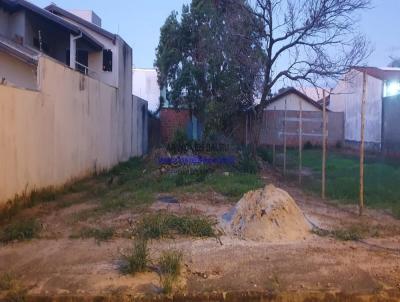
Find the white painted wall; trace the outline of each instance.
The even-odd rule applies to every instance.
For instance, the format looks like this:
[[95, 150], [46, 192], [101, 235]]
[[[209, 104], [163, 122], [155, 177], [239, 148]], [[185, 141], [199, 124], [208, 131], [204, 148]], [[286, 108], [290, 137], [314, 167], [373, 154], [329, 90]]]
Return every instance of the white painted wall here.
[[304, 99], [293, 93], [290, 94], [274, 102], [266, 107], [267, 112], [268, 111], [279, 110], [285, 110], [285, 98], [287, 103], [286, 105], [287, 111], [299, 111], [300, 109], [299, 101], [303, 102], [302, 103], [302, 110], [305, 111], [319, 111], [321, 110], [317, 108], [304, 100]]
[[[83, 27], [88, 33], [98, 41], [103, 44], [105, 49], [110, 49], [113, 54], [113, 72], [104, 72], [103, 67], [102, 52], [94, 53], [89, 54], [88, 62], [90, 70], [94, 71], [91, 76], [111, 86], [118, 87], [119, 79], [119, 69], [120, 65], [119, 62], [123, 60], [120, 58], [121, 52], [124, 42], [119, 36], [115, 42], [104, 36], [95, 32], [88, 28]], [[80, 27], [83, 26], [69, 19], [63, 18], [67, 21]], [[131, 79], [128, 80], [131, 82]]]
[[37, 79], [36, 74], [37, 70], [36, 66], [29, 65], [6, 53], [5, 53], [0, 50], [0, 83], [4, 78], [6, 84], [29, 89], [37, 89]]
[[110, 168], [119, 162], [140, 154], [137, 144], [138, 131], [136, 127], [137, 105], [131, 96], [128, 100], [118, 95], [124, 93], [113, 87], [83, 75], [47, 57], [40, 57], [38, 71], [40, 91], [32, 91], [0, 85], [0, 203], [28, 189], [62, 185], [71, 180], [86, 176], [92, 172]]
[[160, 101], [160, 88], [158, 84], [157, 73], [156, 69], [141, 69], [133, 68], [132, 81], [133, 81], [132, 88], [132, 94], [141, 98], [148, 101], [149, 106], [149, 110], [154, 112], [158, 109]]
[[[353, 70], [352, 72], [348, 74], [344, 80], [338, 83], [331, 96], [331, 103], [329, 108], [334, 112], [345, 112], [345, 140], [356, 142], [360, 142], [361, 138], [361, 105], [363, 81], [363, 76], [361, 72]], [[365, 116], [365, 141], [369, 143], [381, 144], [382, 119], [382, 106], [383, 82], [376, 78], [367, 75], [367, 92]]]

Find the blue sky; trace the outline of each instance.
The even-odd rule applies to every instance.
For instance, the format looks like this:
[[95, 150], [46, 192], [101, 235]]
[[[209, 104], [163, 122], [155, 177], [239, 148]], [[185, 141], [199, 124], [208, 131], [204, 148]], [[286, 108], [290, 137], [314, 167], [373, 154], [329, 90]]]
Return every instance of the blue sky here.
[[[183, 4], [191, 1], [187, 0], [116, 0], [112, 1], [106, 0], [53, 0], [54, 3], [66, 9], [91, 9], [97, 13], [102, 19], [104, 28], [112, 32], [118, 33], [132, 46], [134, 55], [134, 66], [144, 68], [152, 67], [155, 56], [155, 48], [157, 47], [159, 36], [159, 31], [166, 18], [172, 10], [180, 11]], [[400, 0], [373, 0], [373, 9], [364, 12], [361, 16], [360, 32], [365, 33], [372, 44], [374, 51], [368, 60], [368, 65], [381, 66], [386, 66], [389, 61], [389, 55], [400, 56], [400, 18], [398, 14], [400, 10]], [[30, 0], [36, 5], [43, 7], [49, 4], [50, 0]]]

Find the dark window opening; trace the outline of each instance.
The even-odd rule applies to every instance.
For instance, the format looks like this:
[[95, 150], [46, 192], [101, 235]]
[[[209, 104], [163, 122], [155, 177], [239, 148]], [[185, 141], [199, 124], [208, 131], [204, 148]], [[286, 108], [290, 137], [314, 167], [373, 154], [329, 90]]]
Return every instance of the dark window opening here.
[[49, 47], [47, 43], [42, 41], [41, 45], [40, 46], [40, 42], [38, 38], [33, 38], [33, 46], [39, 50], [47, 54], [49, 53]]
[[103, 71], [112, 72], [112, 67], [113, 63], [112, 58], [112, 52], [113, 51], [104, 49], [103, 52]]
[[[88, 51], [78, 49], [76, 52], [76, 62], [75, 66], [76, 70], [82, 73], [87, 74], [88, 72]], [[66, 65], [70, 66], [70, 51], [68, 48], [66, 51]]]

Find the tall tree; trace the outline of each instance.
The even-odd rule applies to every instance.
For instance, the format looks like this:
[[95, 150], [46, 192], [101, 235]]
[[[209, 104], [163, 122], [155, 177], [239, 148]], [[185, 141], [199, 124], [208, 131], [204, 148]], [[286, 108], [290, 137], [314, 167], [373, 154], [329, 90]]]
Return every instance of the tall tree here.
[[[357, 13], [369, 6], [371, 0], [250, 0], [244, 4], [236, 0], [223, 0], [231, 5], [236, 4], [236, 9], [256, 18], [256, 22], [253, 27], [257, 34], [256, 40], [262, 47], [262, 62], [260, 66], [261, 88], [259, 92], [260, 104], [256, 113], [256, 121], [260, 122], [263, 110], [267, 104], [269, 95], [274, 87], [278, 86], [308, 83], [315, 86], [319, 86], [323, 83], [333, 79], [336, 80], [349, 71], [350, 67], [361, 64], [369, 53], [369, 46], [364, 36], [357, 32]], [[255, 132], [255, 141], [258, 140], [259, 133]], [[261, 127], [255, 127], [256, 131]]]
[[[243, 11], [238, 10], [234, 11], [235, 7], [222, 1], [212, 0], [193, 0], [191, 4], [183, 7], [180, 21], [175, 11], [169, 16], [161, 30], [161, 35], [155, 65], [158, 71], [159, 79], [159, 84], [167, 89], [167, 100], [177, 107], [184, 106], [194, 111], [205, 123], [207, 132], [218, 131], [229, 133], [232, 129], [233, 117], [240, 111], [252, 105], [256, 88], [256, 81], [258, 77], [261, 45], [259, 45], [256, 34], [253, 30], [253, 26], [256, 21], [254, 17]], [[238, 0], [237, 4], [246, 5], [244, 1]], [[234, 23], [235, 34], [231, 34]]]

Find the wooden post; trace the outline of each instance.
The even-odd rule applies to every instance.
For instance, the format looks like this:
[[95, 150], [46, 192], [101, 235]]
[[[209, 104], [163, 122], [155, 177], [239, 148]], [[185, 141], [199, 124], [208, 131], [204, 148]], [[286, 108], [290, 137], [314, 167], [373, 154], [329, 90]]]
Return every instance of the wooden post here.
[[245, 145], [248, 146], [248, 112], [246, 112], [245, 128]]
[[276, 158], [276, 141], [278, 137], [277, 132], [278, 134], [278, 129], [276, 121], [277, 121], [276, 112], [276, 106], [274, 106], [274, 110], [273, 117], [274, 121], [273, 126], [273, 151], [273, 155], [272, 162], [273, 160], [273, 165], [275, 168]]
[[299, 99], [299, 139], [299, 184], [303, 183], [302, 182], [302, 150], [303, 148], [302, 133], [303, 128], [302, 130], [303, 125], [302, 120], [302, 113], [303, 115], [302, 108], [302, 101], [303, 100]]
[[360, 182], [359, 205], [359, 215], [361, 216], [363, 215], [364, 203], [364, 173], [365, 141], [365, 107], [366, 103], [367, 85], [367, 76], [365, 70], [363, 73], [363, 89], [362, 93], [361, 110], [361, 132], [360, 155]]
[[286, 175], [286, 165], [287, 147], [286, 133], [287, 127], [287, 120], [287, 99], [285, 99], [284, 116], [284, 160], [283, 158], [284, 162], [283, 173], [285, 177]]
[[326, 150], [327, 149], [326, 142], [327, 144], [326, 136], [327, 132], [326, 113], [326, 93], [324, 89], [323, 91], [323, 129], [322, 142], [323, 148], [322, 161], [322, 186], [321, 195], [322, 199], [326, 199]]

